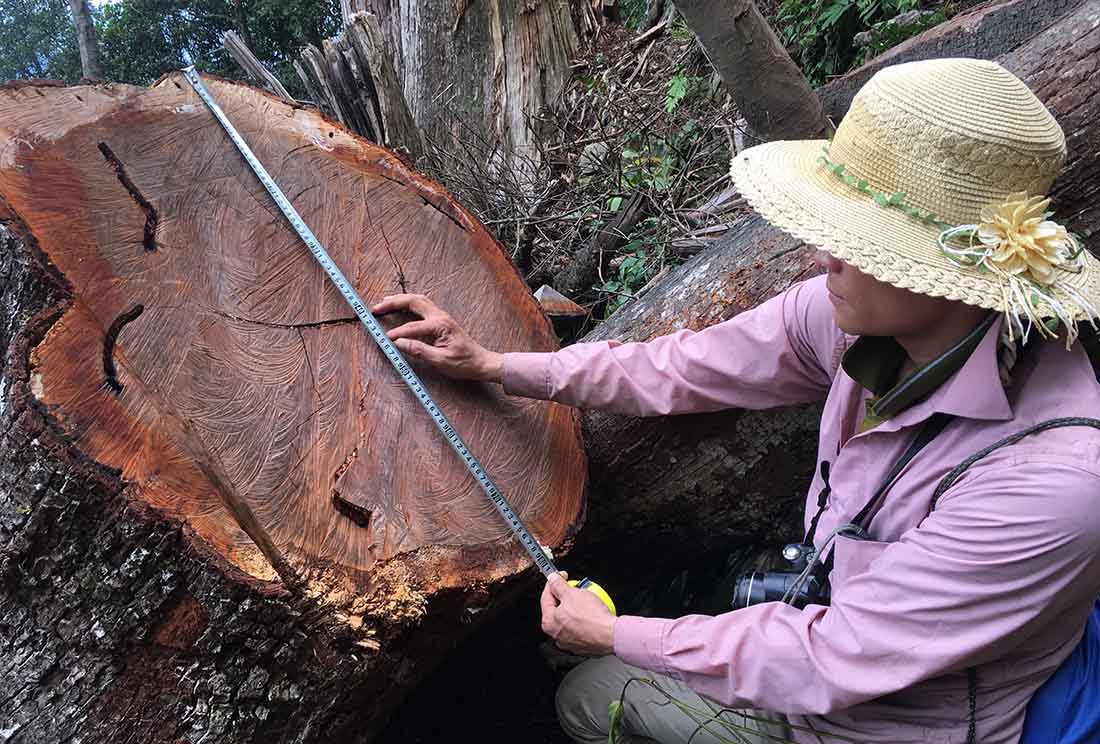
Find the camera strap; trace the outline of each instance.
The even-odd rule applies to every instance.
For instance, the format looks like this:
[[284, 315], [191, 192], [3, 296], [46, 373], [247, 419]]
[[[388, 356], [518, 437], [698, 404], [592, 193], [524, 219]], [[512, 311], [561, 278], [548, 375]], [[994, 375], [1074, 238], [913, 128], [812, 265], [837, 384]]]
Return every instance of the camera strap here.
[[907, 449], [895, 463], [871, 498], [861, 511], [856, 515], [852, 521], [865, 535], [869, 529], [870, 523], [879, 510], [887, 492], [901, 472], [921, 450], [929, 444], [940, 433], [955, 416], [937, 411], [928, 418]]
[[[871, 523], [887, 493], [900, 473], [922, 449], [926, 447], [955, 417], [951, 415], [937, 411], [927, 419], [909, 446], [889, 471], [881, 484], [861, 511], [851, 520], [850, 527], [838, 533], [857, 539], [865, 539]], [[835, 547], [824, 561], [819, 562], [814, 572], [822, 585], [827, 584], [834, 563]], [[818, 519], [825, 507], [819, 504], [819, 511], [812, 523], [812, 528], [816, 528]], [[829, 472], [827, 467], [822, 474]]]
[[[879, 487], [865, 506], [851, 522], [865, 533], [869, 527], [870, 522], [893, 482], [908, 463], [943, 430], [953, 417], [951, 415], [938, 412], [929, 417], [908, 448], [895, 463]], [[824, 485], [819, 493], [817, 511], [812, 518], [803, 542], [807, 545], [813, 545], [819, 521], [827, 506], [831, 490], [829, 479], [831, 466], [829, 461], [821, 460], [820, 471]], [[831, 568], [831, 556], [828, 564]]]

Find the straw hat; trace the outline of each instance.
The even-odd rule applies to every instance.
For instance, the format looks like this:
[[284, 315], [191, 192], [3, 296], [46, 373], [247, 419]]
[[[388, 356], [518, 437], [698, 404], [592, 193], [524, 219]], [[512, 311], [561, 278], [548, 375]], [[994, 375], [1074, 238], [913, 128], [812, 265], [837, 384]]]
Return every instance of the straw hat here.
[[925, 295], [940, 296], [1007, 313], [1021, 334], [1034, 326], [1045, 336], [1055, 335], [1054, 317], [1067, 327], [1067, 344], [1075, 339], [1077, 322], [1100, 316], [1100, 264], [1048, 213], [1046, 196], [1066, 157], [1065, 138], [1055, 119], [1022, 81], [994, 62], [969, 59], [943, 59], [895, 65], [877, 72], [858, 93], [831, 142], [822, 140], [769, 142], [735, 155], [730, 176], [754, 209], [776, 226], [885, 282]]

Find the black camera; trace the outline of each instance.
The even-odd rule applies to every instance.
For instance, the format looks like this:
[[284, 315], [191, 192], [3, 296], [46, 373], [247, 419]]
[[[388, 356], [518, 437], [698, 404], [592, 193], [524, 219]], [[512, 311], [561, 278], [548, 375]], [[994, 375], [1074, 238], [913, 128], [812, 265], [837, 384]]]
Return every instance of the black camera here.
[[765, 602], [785, 600], [799, 610], [809, 604], [829, 605], [830, 589], [823, 567], [819, 563], [799, 582], [800, 578], [815, 558], [815, 549], [813, 545], [792, 542], [784, 547], [781, 554], [789, 568], [764, 572], [753, 572], [740, 576], [735, 584], [732, 608], [738, 609]]

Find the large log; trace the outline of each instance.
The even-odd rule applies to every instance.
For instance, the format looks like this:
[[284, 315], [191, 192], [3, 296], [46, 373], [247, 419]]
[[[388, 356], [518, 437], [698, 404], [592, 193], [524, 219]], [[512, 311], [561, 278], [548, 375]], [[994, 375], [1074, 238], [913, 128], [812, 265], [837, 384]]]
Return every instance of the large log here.
[[887, 50], [858, 68], [820, 88], [818, 92], [826, 113], [838, 122], [844, 116], [854, 95], [873, 74], [884, 67], [905, 62], [937, 58], [962, 57], [992, 59], [1025, 42], [1079, 6], [1083, 0], [989, 0]]
[[[0, 581], [0, 729], [6, 742], [356, 742], [370, 739], [395, 703], [508, 594], [524, 588], [528, 561], [491, 505], [380, 354], [187, 83], [174, 73], [152, 87], [23, 85], [0, 88], [0, 308]], [[367, 302], [402, 289], [429, 293], [461, 321], [502, 349], [555, 348], [550, 326], [498, 244], [453, 198], [382, 150], [318, 115], [243, 85], [208, 79], [213, 93]], [[507, 398], [494, 386], [453, 384], [425, 371], [424, 381], [539, 539], [554, 549], [569, 543], [581, 517], [585, 466], [577, 414], [562, 406]]]
[[[816, 456], [818, 408], [809, 406], [760, 412], [739, 410], [647, 420], [586, 411], [584, 421], [592, 478], [588, 521], [573, 554], [574, 561], [612, 586], [639, 580], [638, 565], [685, 565], [703, 554], [741, 544], [797, 536], [790, 516], [799, 514]], [[641, 341], [682, 328], [699, 329], [739, 314], [814, 273], [811, 250], [754, 215], [734, 227], [720, 242], [673, 272], [638, 301], [628, 304], [583, 340]], [[1100, 0], [1089, 0], [1023, 45], [998, 57], [999, 62], [1026, 81], [1056, 116], [1066, 132], [1069, 155], [1065, 171], [1054, 186], [1054, 209], [1095, 253], [1100, 247], [1100, 210], [1097, 206], [1100, 172], [1100, 76], [1096, 72], [1100, 59]]]

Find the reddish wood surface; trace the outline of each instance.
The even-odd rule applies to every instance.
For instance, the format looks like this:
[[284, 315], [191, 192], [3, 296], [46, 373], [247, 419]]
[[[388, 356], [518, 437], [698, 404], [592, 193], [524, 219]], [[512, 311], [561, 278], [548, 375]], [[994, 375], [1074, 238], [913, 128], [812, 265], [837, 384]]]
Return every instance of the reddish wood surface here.
[[[187, 83], [174, 73], [148, 89], [117, 85], [67, 88], [27, 86], [0, 89], [0, 217], [36, 245], [69, 285], [70, 302], [31, 354], [31, 392], [80, 451], [121, 473], [133, 496], [190, 525], [195, 539], [258, 580], [275, 579], [269, 563], [232, 518], [168, 418], [179, 417], [223, 466], [236, 496], [246, 502], [286, 559], [318, 592], [367, 590], [394, 571], [419, 594], [510, 575], [528, 564], [497, 514], [403, 385]], [[443, 190], [380, 149], [319, 116], [243, 85], [208, 78], [209, 89], [367, 302], [404, 290], [429, 294], [490, 347], [506, 350], [550, 350], [557, 342], [527, 288], [488, 233]], [[556, 547], [569, 540], [579, 521], [586, 470], [575, 413], [561, 406], [505, 397], [498, 387], [451, 383], [424, 371], [425, 383], [541, 542]]]

